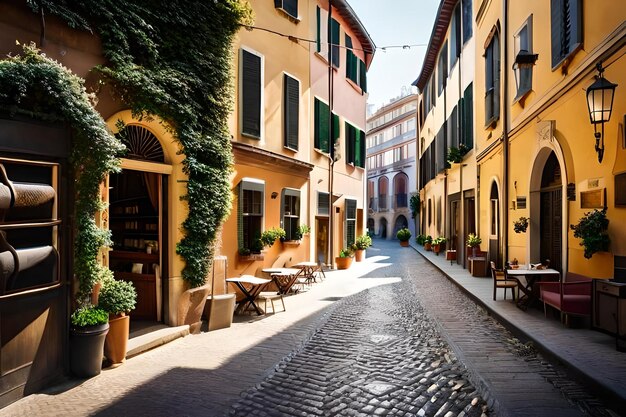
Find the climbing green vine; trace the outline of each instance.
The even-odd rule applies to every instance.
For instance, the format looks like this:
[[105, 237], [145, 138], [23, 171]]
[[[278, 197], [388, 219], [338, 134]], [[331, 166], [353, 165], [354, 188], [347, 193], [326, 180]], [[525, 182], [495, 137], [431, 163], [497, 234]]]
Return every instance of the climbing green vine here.
[[99, 186], [109, 172], [119, 169], [119, 155], [125, 147], [111, 135], [99, 113], [93, 107], [90, 96], [86, 92], [82, 80], [55, 61], [43, 56], [33, 45], [23, 45], [23, 55], [13, 56], [0, 61], [0, 108], [11, 115], [19, 114], [55, 122], [64, 122], [72, 128], [74, 134], [71, 159], [75, 182], [76, 238], [74, 246], [74, 270], [79, 282], [79, 301], [83, 301], [91, 292], [94, 284], [105, 274], [109, 273], [108, 269], [100, 265], [97, 260], [98, 253], [101, 247], [110, 245], [110, 232], [97, 227], [95, 220], [95, 213], [102, 208], [99, 192]]
[[182, 277], [194, 287], [204, 283], [213, 255], [213, 245], [218, 229], [231, 209], [229, 176], [232, 164], [232, 155], [227, 120], [232, 107], [233, 92], [231, 82], [232, 40], [240, 25], [251, 21], [251, 9], [245, 0], [194, 1], [176, 0], [157, 0], [147, 3], [141, 0], [79, 0], [70, 2], [63, 0], [26, 0], [35, 13], [53, 14], [65, 20], [70, 27], [90, 31], [98, 35], [101, 41], [106, 63], [96, 68], [103, 84], [109, 85], [120, 100], [131, 108], [136, 117], [156, 116], [162, 120], [179, 144], [183, 160], [184, 172], [188, 175], [187, 192], [184, 198], [188, 203], [189, 213], [183, 224], [184, 237], [177, 245], [176, 251], [185, 261]]

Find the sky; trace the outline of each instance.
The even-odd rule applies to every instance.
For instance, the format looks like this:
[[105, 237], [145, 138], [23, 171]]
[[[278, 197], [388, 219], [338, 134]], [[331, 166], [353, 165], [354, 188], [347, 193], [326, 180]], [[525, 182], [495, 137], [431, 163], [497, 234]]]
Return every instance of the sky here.
[[[372, 64], [369, 69], [367, 77], [368, 90], [369, 94], [368, 104], [374, 104], [374, 111], [394, 98], [400, 96], [403, 86], [415, 90], [410, 84], [418, 78], [440, 0], [347, 0], [356, 13], [373, 40], [377, 48]], [[385, 52], [382, 48], [388, 46], [417, 45], [418, 43], [425, 46], [412, 46], [408, 49], [398, 48], [387, 48]]]

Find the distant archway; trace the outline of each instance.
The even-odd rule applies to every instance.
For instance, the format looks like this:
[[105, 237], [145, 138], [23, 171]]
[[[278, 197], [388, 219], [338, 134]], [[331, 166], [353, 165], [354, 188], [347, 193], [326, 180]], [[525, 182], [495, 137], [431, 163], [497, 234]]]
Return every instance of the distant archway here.
[[379, 234], [381, 238], [386, 239], [387, 237], [387, 221], [385, 218], [381, 218], [379, 228]]

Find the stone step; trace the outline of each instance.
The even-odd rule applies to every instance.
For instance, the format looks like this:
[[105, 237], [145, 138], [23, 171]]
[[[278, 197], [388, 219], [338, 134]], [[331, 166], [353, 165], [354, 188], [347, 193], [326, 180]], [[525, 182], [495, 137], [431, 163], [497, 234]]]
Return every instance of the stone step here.
[[152, 349], [163, 345], [179, 338], [184, 337], [190, 334], [188, 325], [174, 327], [170, 327], [162, 324], [158, 324], [150, 327], [150, 328], [131, 334], [128, 343], [128, 348], [126, 358], [130, 358]]

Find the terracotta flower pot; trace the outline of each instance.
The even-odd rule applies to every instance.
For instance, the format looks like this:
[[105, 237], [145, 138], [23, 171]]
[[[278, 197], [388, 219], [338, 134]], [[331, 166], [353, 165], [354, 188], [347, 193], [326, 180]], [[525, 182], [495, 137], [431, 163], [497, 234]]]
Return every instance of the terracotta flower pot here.
[[355, 251], [355, 261], [358, 262], [362, 262], [365, 257], [365, 251], [364, 249], [360, 249]]
[[338, 270], [348, 269], [351, 265], [353, 258], [351, 257], [336, 257], [335, 260], [337, 267]]
[[400, 241], [400, 245], [403, 247], [407, 247], [409, 246], [409, 242], [407, 241]]
[[110, 365], [115, 365], [123, 363], [125, 360], [129, 336], [129, 316], [126, 315], [109, 319], [109, 331], [105, 340], [104, 353]]
[[432, 249], [432, 244], [430, 243], [425, 243], [424, 245], [424, 249], [427, 251], [431, 251]]
[[436, 254], [437, 256], [441, 250], [441, 246], [440, 244], [436, 244], [434, 245], [433, 246], [433, 250]]

